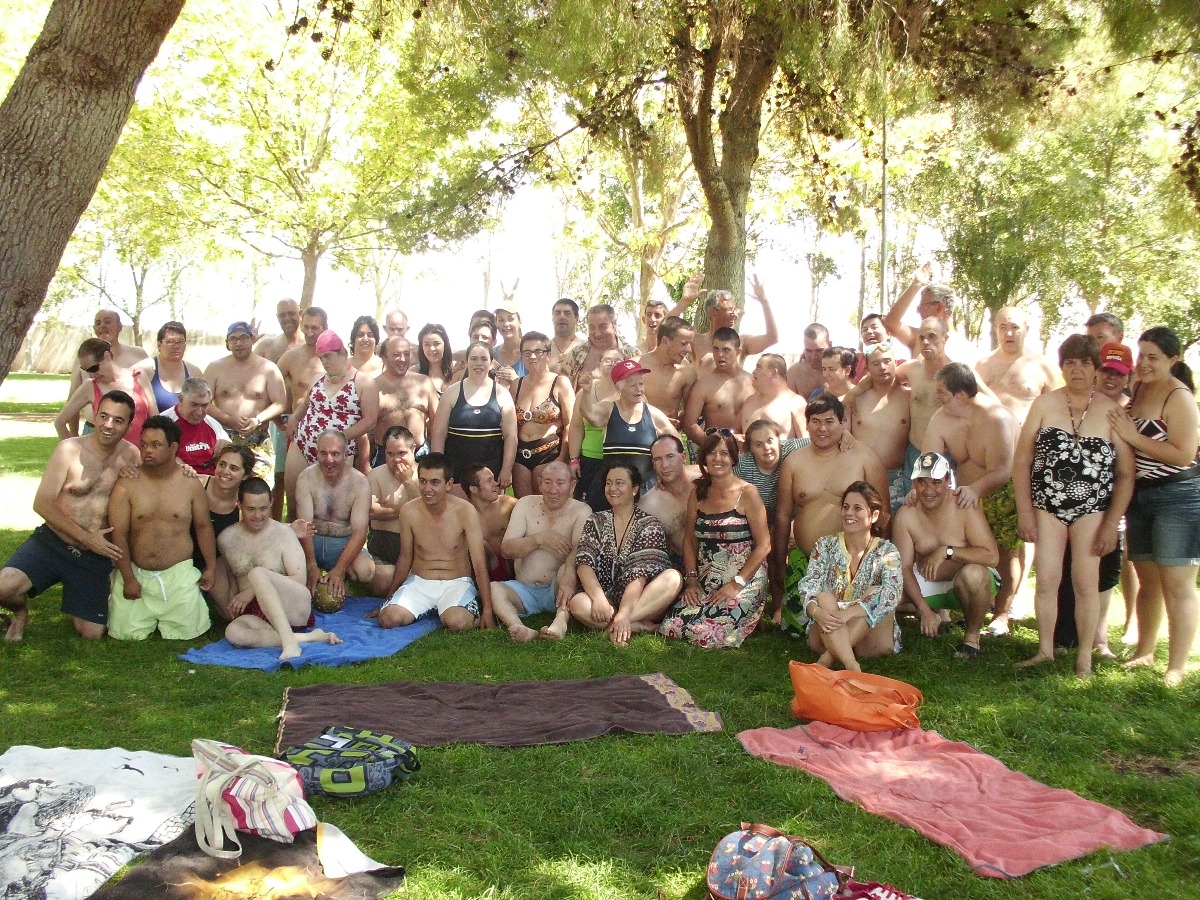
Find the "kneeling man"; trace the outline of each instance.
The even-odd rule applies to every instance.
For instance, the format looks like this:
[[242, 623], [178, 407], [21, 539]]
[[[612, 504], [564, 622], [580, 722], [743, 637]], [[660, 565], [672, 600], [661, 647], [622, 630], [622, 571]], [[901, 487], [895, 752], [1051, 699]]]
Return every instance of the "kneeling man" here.
[[999, 577], [994, 567], [1000, 562], [998, 546], [980, 506], [961, 507], [954, 501], [955, 480], [949, 461], [937, 452], [926, 452], [919, 456], [910, 475], [917, 500], [916, 506], [901, 506], [893, 525], [893, 542], [900, 552], [905, 596], [920, 613], [922, 634], [935, 637], [942, 621], [935, 609], [962, 609], [965, 621], [965, 637], [957, 655], [974, 660], [980, 653], [980, 635], [985, 615], [998, 589]]
[[[175, 461], [182, 434], [178, 423], [160, 414], [146, 419], [141, 432], [141, 473], [138, 479], [119, 479], [109, 500], [109, 516], [113, 542], [121, 551], [109, 601], [109, 635], [116, 639], [142, 640], [158, 629], [164, 639], [191, 640], [210, 628], [208, 609], [201, 592], [213, 586], [216, 563], [216, 546], [208, 505], [201, 480], [187, 476]], [[204, 561], [204, 573], [198, 572], [192, 562], [194, 548], [192, 532]]]
[[223, 611], [232, 619], [225, 632], [226, 639], [234, 646], [242, 648], [281, 647], [281, 661], [301, 655], [300, 642], [342, 643], [336, 635], [319, 629], [299, 634], [315, 624], [311, 603], [311, 595], [306, 584], [306, 563], [304, 551], [292, 528], [272, 519], [272, 496], [268, 484], [260, 477], [250, 477], [239, 485], [238, 502], [241, 514], [240, 521], [225, 529], [218, 540], [220, 550], [236, 583], [236, 590]]
[[[496, 618], [507, 627], [513, 640], [521, 643], [536, 639], [539, 633], [519, 622], [521, 617], [539, 613], [556, 612], [556, 593], [569, 591], [567, 598], [575, 593], [575, 551], [584, 525], [591, 513], [589, 505], [573, 498], [575, 479], [568, 464], [558, 460], [545, 465], [540, 480], [541, 495], [530, 495], [517, 500], [501, 543], [501, 554], [515, 563], [516, 579], [492, 584], [493, 600]], [[542, 634], [547, 637], [562, 637], [546, 627]], [[560, 619], [565, 632], [567, 616], [565, 608]]]
[[390, 598], [378, 612], [379, 624], [385, 628], [409, 625], [422, 616], [436, 611], [443, 625], [453, 631], [471, 630], [480, 624], [487, 629], [493, 626], [492, 599], [480, 516], [468, 501], [448, 493], [454, 467], [443, 453], [431, 453], [418, 460], [417, 467], [419, 498], [406, 503], [399, 512], [400, 553], [388, 591]]
[[348, 441], [343, 433], [332, 428], [319, 433], [316, 440], [317, 462], [302, 471], [296, 482], [297, 519], [311, 522], [315, 533], [302, 539], [307, 569], [307, 587], [314, 592], [323, 581], [334, 599], [345, 598], [347, 579], [370, 585], [375, 566], [373, 559], [365, 550], [371, 503], [371, 493], [367, 477], [350, 465], [347, 459]]

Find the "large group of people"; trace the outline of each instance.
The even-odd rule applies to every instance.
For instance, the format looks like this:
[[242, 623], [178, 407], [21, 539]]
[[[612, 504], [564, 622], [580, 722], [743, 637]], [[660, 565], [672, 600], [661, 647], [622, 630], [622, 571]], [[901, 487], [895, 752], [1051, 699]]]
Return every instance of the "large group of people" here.
[[[1138, 340], [1136, 368], [1118, 317], [1097, 313], [1059, 346], [1057, 367], [1028, 345], [1028, 320], [1019, 308], [994, 313], [995, 349], [978, 359], [951, 324], [954, 296], [921, 269], [890, 309], [860, 322], [861, 349], [832, 346], [827, 327], [812, 322], [796, 363], [771, 350], [779, 337], [765, 287], [756, 277], [747, 292], [762, 308], [765, 334], [741, 334], [734, 296], [691, 277], [674, 307], [655, 301], [642, 310], [643, 339], [625, 344], [612, 306], [592, 305], [581, 335], [579, 306], [567, 297], [552, 304], [547, 332], [528, 330], [513, 298], [471, 315], [465, 351], [454, 352], [446, 326], [428, 322], [411, 341], [406, 313], [358, 317], [344, 342], [321, 309], [280, 300], [276, 312], [281, 334], [261, 338], [245, 320], [228, 326], [225, 355], [202, 370], [186, 360], [187, 331], [179, 321], [162, 325], [153, 358], [120, 342], [120, 315], [104, 309], [81, 347], [35, 508], [45, 521], [0, 570], [0, 604], [11, 611], [8, 640], [23, 639], [30, 598], [61, 581], [64, 608], [83, 637], [192, 639], [210, 629], [210, 606], [237, 647], [277, 646], [285, 659], [311, 641], [338, 642], [337, 635], [313, 628], [313, 596], [337, 605], [352, 587], [381, 599], [377, 624], [390, 629], [433, 614], [451, 631], [502, 625], [517, 642], [564, 639], [571, 623], [606, 632], [616, 646], [645, 631], [711, 648], [737, 647], [758, 627], [780, 626], [805, 635], [820, 664], [859, 670], [860, 660], [901, 650], [900, 612], [915, 615], [921, 635], [933, 637], [962, 615], [957, 656], [970, 661], [1010, 628], [1009, 615], [1033, 543], [1038, 650], [1022, 666], [1050, 662], [1061, 644], [1077, 645], [1075, 674], [1090, 678], [1094, 656], [1111, 656], [1106, 629], [1109, 592], [1123, 578], [1134, 666], [1151, 665], [1164, 609], [1169, 635], [1167, 683], [1182, 681], [1196, 626], [1196, 574], [1200, 559], [1200, 462], [1193, 384], [1175, 333], [1152, 327]], [[684, 317], [696, 306], [706, 314], [703, 332]], [[523, 621], [539, 613], [553, 618], [537, 631]], [[915, 299], [920, 322], [903, 321]]]

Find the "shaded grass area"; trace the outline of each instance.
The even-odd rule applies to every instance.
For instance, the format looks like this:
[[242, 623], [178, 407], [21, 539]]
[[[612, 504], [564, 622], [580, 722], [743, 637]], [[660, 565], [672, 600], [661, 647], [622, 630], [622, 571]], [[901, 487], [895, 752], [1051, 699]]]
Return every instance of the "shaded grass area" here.
[[46, 463], [59, 441], [58, 437], [41, 437], [23, 436], [6, 438], [0, 444], [0, 475], [11, 474], [29, 476], [40, 479], [45, 470]]
[[[222, 738], [257, 753], [270, 753], [284, 687], [324, 682], [364, 684], [393, 680], [495, 681], [592, 677], [663, 671], [725, 719], [725, 733], [676, 737], [619, 735], [571, 744], [509, 750], [467, 745], [420, 751], [423, 769], [404, 786], [353, 801], [313, 800], [319, 816], [340, 826], [376, 859], [410, 868], [404, 898], [608, 898], [703, 898], [703, 872], [713, 845], [742, 821], [762, 821], [811, 838], [829, 859], [927, 898], [1125, 898], [1134, 893], [1190, 897], [1200, 859], [1200, 775], [1193, 764], [1200, 749], [1200, 698], [1195, 677], [1174, 693], [1161, 686], [1161, 673], [1102, 665], [1091, 685], [1076, 684], [1068, 657], [1034, 674], [1012, 668], [1033, 649], [1034, 632], [1020, 627], [1014, 637], [989, 641], [976, 664], [951, 658], [958, 635], [924, 641], [907, 626], [905, 653], [873, 664], [872, 670], [913, 683], [924, 691], [923, 726], [965, 741], [1041, 781], [1117, 807], [1141, 824], [1173, 835], [1171, 841], [1127, 854], [1100, 853], [1010, 881], [976, 878], [959, 857], [906, 828], [842, 802], [819, 779], [748, 756], [736, 739], [737, 731], [758, 726], [791, 727], [786, 660], [811, 657], [798, 643], [777, 633], [755, 635], [740, 650], [709, 652], [643, 635], [618, 651], [601, 636], [574, 632], [561, 644], [513, 645], [502, 630], [455, 635], [439, 630], [391, 658], [346, 667], [265, 673], [186, 664], [175, 658], [188, 644], [154, 639], [142, 643], [82, 642], [59, 613], [57, 588], [35, 601], [25, 644], [0, 646], [0, 744], [145, 749], [187, 756], [192, 737]], [[7, 558], [24, 534], [0, 530], [0, 557]]]
[[64, 403], [44, 402], [24, 402], [0, 401], [0, 415], [21, 416], [37, 416], [41, 417], [50, 416], [56, 417], [63, 408]]

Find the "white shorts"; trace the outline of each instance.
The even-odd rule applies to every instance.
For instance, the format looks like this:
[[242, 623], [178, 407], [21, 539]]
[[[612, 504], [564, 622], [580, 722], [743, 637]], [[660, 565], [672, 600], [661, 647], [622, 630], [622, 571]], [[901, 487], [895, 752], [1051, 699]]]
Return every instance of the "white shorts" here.
[[447, 580], [427, 580], [411, 573], [404, 582], [382, 608], [394, 605], [406, 610], [416, 619], [436, 611], [440, 617], [449, 609], [458, 607], [465, 608], [475, 619], [481, 615], [477, 589], [472, 579], [466, 576]]

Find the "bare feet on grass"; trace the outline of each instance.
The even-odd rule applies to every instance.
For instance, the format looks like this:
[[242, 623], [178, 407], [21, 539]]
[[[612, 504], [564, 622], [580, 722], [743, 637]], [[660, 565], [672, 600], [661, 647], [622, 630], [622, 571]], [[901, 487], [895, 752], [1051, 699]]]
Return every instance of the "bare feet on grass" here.
[[1036, 666], [1048, 662], [1052, 662], [1054, 657], [1040, 651], [1026, 660], [1016, 663], [1016, 668], [1026, 668]]
[[24, 631], [28, 621], [28, 606], [12, 611], [11, 618], [5, 636], [6, 641], [12, 643], [22, 642]]
[[513, 641], [517, 643], [526, 643], [535, 640], [539, 637], [539, 632], [523, 624], [519, 623], [509, 627], [508, 631]]
[[1150, 655], [1136, 656], [1125, 662], [1123, 667], [1127, 669], [1132, 669], [1144, 667], [1149, 667], [1153, 666], [1155, 662], [1153, 654]]
[[1167, 687], [1174, 688], [1182, 684], [1186, 674], [1184, 670], [1169, 669], [1164, 677], [1164, 682]]
[[565, 637], [567, 630], [569, 615], [565, 610], [560, 610], [556, 615], [554, 621], [549, 625], [541, 627], [539, 634], [541, 638], [552, 640], [561, 640]]

